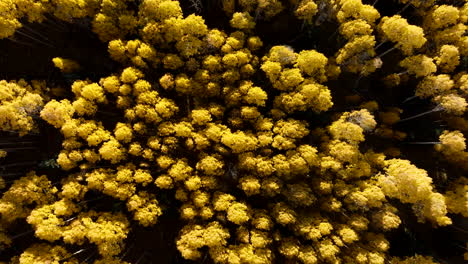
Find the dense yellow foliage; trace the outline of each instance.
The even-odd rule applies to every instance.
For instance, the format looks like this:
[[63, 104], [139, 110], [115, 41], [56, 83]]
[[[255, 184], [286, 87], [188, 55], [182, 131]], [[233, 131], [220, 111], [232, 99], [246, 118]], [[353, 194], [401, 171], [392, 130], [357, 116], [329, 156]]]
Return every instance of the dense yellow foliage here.
[[[435, 263], [432, 258], [418, 255], [404, 259], [391, 257], [386, 232], [399, 228], [409, 215], [399, 213], [401, 206], [409, 206], [418, 222], [428, 222], [435, 227], [452, 225], [452, 215], [468, 217], [467, 178], [456, 174], [439, 186], [433, 172], [418, 167], [394, 146], [408, 136], [397, 125], [410, 119], [399, 118], [403, 111], [391, 102], [378, 102], [360, 95], [359, 80], [385, 72], [382, 83], [371, 83], [386, 93], [401, 85], [414, 86], [414, 96], [433, 104], [433, 112], [442, 111], [449, 128], [439, 133], [434, 152], [457, 169], [468, 171], [468, 154], [466, 150], [468, 81], [466, 67], [468, 5], [435, 5], [433, 1], [398, 1], [417, 8], [417, 19], [405, 17], [404, 13], [383, 16], [376, 7], [358, 0], [222, 0], [217, 8], [227, 16], [225, 29], [211, 28], [202, 16], [185, 12], [185, 1], [165, 0], [52, 0], [48, 1], [6, 0], [0, 2], [0, 38], [12, 39], [29, 23], [45, 23], [52, 16], [62, 24], [89, 20], [91, 29], [107, 47], [108, 56], [119, 66], [115, 72], [90, 79], [72, 76], [86, 71], [78, 61], [56, 56], [50, 61], [67, 78], [72, 78], [63, 96], [56, 96], [45, 80], [0, 81], [0, 130], [25, 136], [47, 126], [62, 135], [56, 161], [61, 170], [60, 176], [39, 176], [33, 171], [7, 182], [0, 176], [0, 249], [14, 244], [8, 229], [20, 220], [30, 225], [40, 243], [34, 243], [11, 259], [11, 263], [79, 263], [78, 258], [67, 250], [69, 244], [78, 247], [90, 244], [97, 249], [95, 263], [127, 263], [120, 257], [126, 249], [126, 239], [136, 226], [155, 227], [168, 209], [178, 213], [180, 230], [174, 242], [183, 259], [198, 261], [209, 257], [216, 263], [373, 263]], [[265, 21], [272, 22], [289, 11], [310, 34], [314, 26], [335, 25], [340, 46], [332, 52], [315, 44], [299, 50], [283, 43], [264, 43], [257, 30]], [[89, 205], [101, 198], [108, 207], [96, 209]], [[6, 148], [0, 152], [3, 163], [15, 149]], [[389, 52], [396, 54], [389, 66], [383, 56]], [[197, 9], [200, 1], [188, 1]], [[389, 49], [383, 52], [378, 48], [385, 44]], [[413, 26], [408, 20], [422, 22]]]
[[36, 81], [32, 82], [32, 85], [28, 84], [25, 80], [20, 80], [17, 82], [8, 82], [5, 80], [0, 80], [0, 125], [3, 130], [17, 131], [20, 136], [24, 135], [37, 129], [36, 125], [33, 120], [33, 117], [38, 115], [44, 104], [44, 100], [41, 96], [45, 89], [45, 83]]

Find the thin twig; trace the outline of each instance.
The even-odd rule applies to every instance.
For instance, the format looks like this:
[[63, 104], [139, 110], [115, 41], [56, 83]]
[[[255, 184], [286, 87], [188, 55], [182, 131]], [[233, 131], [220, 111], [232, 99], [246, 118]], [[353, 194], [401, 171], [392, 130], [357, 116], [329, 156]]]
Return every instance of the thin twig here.
[[408, 8], [412, 3], [412, 1], [409, 1], [400, 11], [395, 14], [398, 15], [400, 14]]
[[331, 38], [335, 36], [339, 31], [339, 26], [327, 39], [328, 42], [330, 42]]
[[64, 223], [68, 223], [76, 219], [77, 219], [76, 215], [75, 217], [73, 217], [64, 221]]
[[45, 45], [51, 48], [55, 48], [55, 47], [34, 37], [19, 30], [17, 30], [16, 33], [17, 33], [24, 36], [29, 38], [37, 42]]
[[36, 165], [38, 163], [36, 162], [17, 162], [19, 163], [15, 163], [0, 165], [0, 168], [12, 167], [32, 165]]
[[30, 230], [29, 230], [25, 232], [21, 233], [11, 237], [12, 241], [13, 240], [20, 237], [27, 235], [35, 231], [36, 230], [32, 229]]
[[353, 89], [355, 92], [358, 86], [359, 82], [363, 76], [364, 75], [359, 75], [359, 76], [356, 80], [353, 87]]
[[403, 144], [418, 145], [434, 145], [441, 144], [441, 142], [403, 142]]
[[11, 145], [21, 145], [34, 144], [38, 142], [36, 141], [24, 141], [14, 142], [13, 140], [13, 142], [8, 139], [10, 141], [8, 142], [0, 142], [0, 146]]
[[91, 253], [83, 262], [80, 263], [89, 263], [87, 261], [89, 260], [97, 254], [97, 251], [94, 251], [92, 255]]
[[399, 123], [407, 121], [423, 116], [434, 112], [438, 112], [443, 110], [445, 109], [441, 106], [439, 105], [437, 106], [431, 110], [418, 114], [414, 116], [403, 119], [401, 119], [395, 123]]
[[18, 151], [25, 150], [38, 150], [41, 148], [37, 147], [19, 147], [15, 148], [2, 148], [0, 149], [8, 152]]
[[380, 58], [392, 51], [396, 49], [397, 48], [396, 45], [394, 46], [388, 50], [377, 56], [379, 58]]
[[418, 98], [418, 96], [412, 96], [405, 99], [405, 100], [400, 103], [403, 104], [404, 104], [414, 99]]
[[451, 226], [459, 231], [464, 232], [462, 233], [467, 233], [468, 235], [468, 231], [458, 227], [455, 225], [453, 225]]
[[409, 72], [409, 70], [404, 71], [396, 74], [399, 76], [405, 74]]
[[382, 40], [382, 42], [378, 44], [378, 45], [374, 47], [374, 50], [378, 49], [378, 48], [387, 42], [387, 39], [383, 39], [385, 40]]
[[[34, 45], [30, 44], [32, 43], [24, 42], [20, 41], [15, 39], [11, 37], [8, 37], [7, 39], [13, 42], [23, 45], [33, 47]], [[7, 130], [2, 130], [5, 131]]]
[[36, 30], [34, 30], [31, 28], [25, 25], [23, 25], [23, 28], [27, 30], [33, 34], [37, 35], [37, 36], [42, 38], [46, 40], [50, 43], [51, 42], [50, 39], [49, 39], [45, 36], [40, 33]]
[[100, 200], [104, 198], [104, 196], [99, 196], [101, 197], [96, 198], [83, 201], [82, 201], [76, 204], [80, 205], [84, 203], [95, 201]]
[[147, 253], [145, 251], [139, 258], [136, 262], [135, 264], [137, 264], [145, 257]]
[[130, 247], [128, 247], [128, 248], [120, 258], [119, 256], [119, 260], [122, 261], [130, 251], [134, 247], [135, 243], [132, 243]]
[[89, 248], [81, 249], [64, 258], [60, 260], [60, 262], [63, 261], [67, 260], [71, 258], [76, 255], [88, 250], [92, 248], [91, 247], [87, 247]]
[[1, 173], [0, 171], [0, 177], [6, 178], [10, 177], [19, 176], [24, 176], [24, 173]]

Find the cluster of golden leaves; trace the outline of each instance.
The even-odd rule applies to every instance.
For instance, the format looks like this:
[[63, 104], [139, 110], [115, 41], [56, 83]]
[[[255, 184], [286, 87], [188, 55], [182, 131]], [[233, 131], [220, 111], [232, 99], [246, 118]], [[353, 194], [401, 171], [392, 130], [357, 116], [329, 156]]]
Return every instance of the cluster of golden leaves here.
[[[144, 0], [137, 3], [124, 0], [53, 0], [49, 1], [7, 0], [0, 3], [0, 38], [11, 37], [21, 26], [20, 19], [42, 23], [50, 13], [60, 20], [71, 22], [87, 17], [92, 19], [92, 30], [108, 47], [109, 56], [122, 66], [120, 70], [97, 81], [75, 80], [69, 89], [72, 95], [65, 98], [50, 97], [46, 82], [0, 81], [0, 130], [17, 132], [21, 136], [38, 129], [34, 118], [40, 118], [64, 135], [57, 163], [69, 176], [55, 183], [33, 171], [11, 183], [0, 198], [0, 247], [13, 245], [7, 228], [17, 219], [25, 219], [32, 227], [37, 238], [47, 242], [34, 244], [12, 259], [12, 263], [79, 263], [63, 245], [95, 244], [100, 258], [93, 263], [127, 263], [120, 258], [133, 221], [145, 227], [155, 226], [167, 207], [177, 207], [183, 227], [174, 243], [184, 259], [199, 260], [207, 252], [215, 263], [273, 263], [279, 259], [308, 264], [323, 263], [434, 263], [431, 258], [420, 256], [404, 259], [390, 258], [385, 232], [397, 228], [402, 222], [391, 199], [410, 204], [418, 220], [440, 226], [452, 224], [447, 212], [468, 216], [467, 179], [463, 176], [451, 182], [445, 193], [439, 193], [427, 171], [402, 158], [398, 149], [387, 149], [382, 153], [365, 143], [370, 136], [390, 140], [403, 140], [406, 135], [392, 126], [400, 120], [401, 109], [391, 108], [380, 111], [376, 101], [368, 101], [334, 116], [324, 128], [300, 118], [305, 112], [324, 113], [334, 106], [333, 93], [327, 85], [345, 72], [368, 76], [383, 67], [385, 53], [397, 52], [404, 57], [384, 81], [390, 86], [400, 86], [412, 76], [416, 82], [415, 96], [429, 99], [444, 110], [453, 130], [444, 131], [436, 148], [443, 158], [465, 170], [468, 159], [464, 135], [468, 130], [465, 114], [468, 94], [468, 73], [460, 70], [461, 58], [468, 54], [466, 30], [468, 6], [434, 5], [433, 1], [411, 1], [424, 21], [419, 27], [400, 15], [382, 17], [376, 8], [359, 0], [222, 0], [223, 10], [229, 18], [230, 30], [210, 29], [200, 15], [184, 15], [179, 0]], [[330, 57], [314, 49], [296, 51], [285, 44], [266, 48], [255, 32], [257, 19], [274, 19], [292, 5], [295, 17], [312, 26], [329, 21], [338, 21], [338, 32], [346, 42]], [[119, 212], [97, 211], [87, 207], [86, 195], [93, 192], [126, 204]], [[51, 62], [65, 74], [82, 70], [78, 62], [57, 56]], [[379, 55], [376, 49], [384, 43], [394, 45], [391, 49]], [[110, 109], [109, 120], [96, 118]], [[168, 203], [160, 196], [173, 194]], [[8, 154], [0, 151], [0, 160]], [[7, 184], [0, 179], [0, 188]], [[356, 101], [351, 95], [347, 100]]]

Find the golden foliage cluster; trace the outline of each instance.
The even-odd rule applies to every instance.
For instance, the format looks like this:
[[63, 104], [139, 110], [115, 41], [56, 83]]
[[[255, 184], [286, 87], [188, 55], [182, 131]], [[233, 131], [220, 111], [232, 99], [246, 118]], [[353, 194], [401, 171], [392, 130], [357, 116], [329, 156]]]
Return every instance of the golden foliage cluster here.
[[[126, 239], [137, 224], [151, 229], [168, 210], [177, 210], [181, 227], [174, 242], [183, 259], [200, 261], [208, 256], [215, 263], [374, 263], [436, 263], [430, 256], [393, 257], [388, 253], [391, 246], [385, 235], [403, 224], [399, 209], [407, 205], [419, 223], [429, 223], [435, 228], [452, 225], [452, 216], [468, 217], [467, 167], [468, 154], [466, 150], [468, 79], [466, 69], [468, 4], [459, 1], [401, 0], [391, 4], [403, 8], [414, 8], [413, 17], [405, 17], [405, 12], [384, 16], [367, 0], [222, 0], [219, 7], [228, 19], [229, 26], [223, 29], [209, 27], [201, 15], [183, 13], [182, 2], [190, 2], [199, 10], [201, 1], [152, 0], [2, 0], [0, 4], [0, 38], [13, 39], [26, 23], [45, 23], [51, 17], [66, 24], [89, 19], [92, 31], [108, 46], [108, 56], [119, 65], [119, 70], [96, 80], [81, 78], [64, 88], [66, 96], [56, 96], [45, 80], [0, 80], [0, 130], [21, 136], [41, 132], [40, 126], [51, 126], [62, 134], [61, 145], [56, 161], [66, 176], [54, 180], [32, 171], [9, 182], [0, 177], [0, 248], [9, 248], [15, 244], [10, 228], [22, 220], [28, 223], [38, 241], [11, 258], [11, 263], [79, 263], [80, 257], [69, 249], [94, 245], [98, 250], [94, 263], [129, 263], [123, 260]], [[397, 146], [409, 136], [396, 125], [407, 120], [400, 118], [403, 110], [389, 103], [367, 99], [355, 92], [360, 80], [378, 75], [386, 89], [414, 89], [414, 96], [436, 105], [430, 112], [441, 112], [447, 127], [436, 140], [434, 153], [440, 160], [462, 172], [449, 176], [443, 188], [434, 183], [434, 172], [417, 167]], [[332, 55], [322, 47], [295, 50], [292, 46], [264, 43], [257, 30], [258, 21], [272, 21], [287, 13], [308, 29], [334, 25], [342, 44]], [[56, 56], [50, 61], [64, 74], [86, 71], [78, 61]], [[120, 207], [116, 210], [88, 207], [89, 199], [108, 198]], [[357, 79], [354, 85], [340, 79], [350, 75]], [[8, 159], [10, 148], [0, 151], [0, 159]], [[388, 52], [401, 59], [387, 64]], [[111, 111], [109, 119], [98, 118], [103, 111]], [[385, 149], [379, 142], [391, 142]]]

